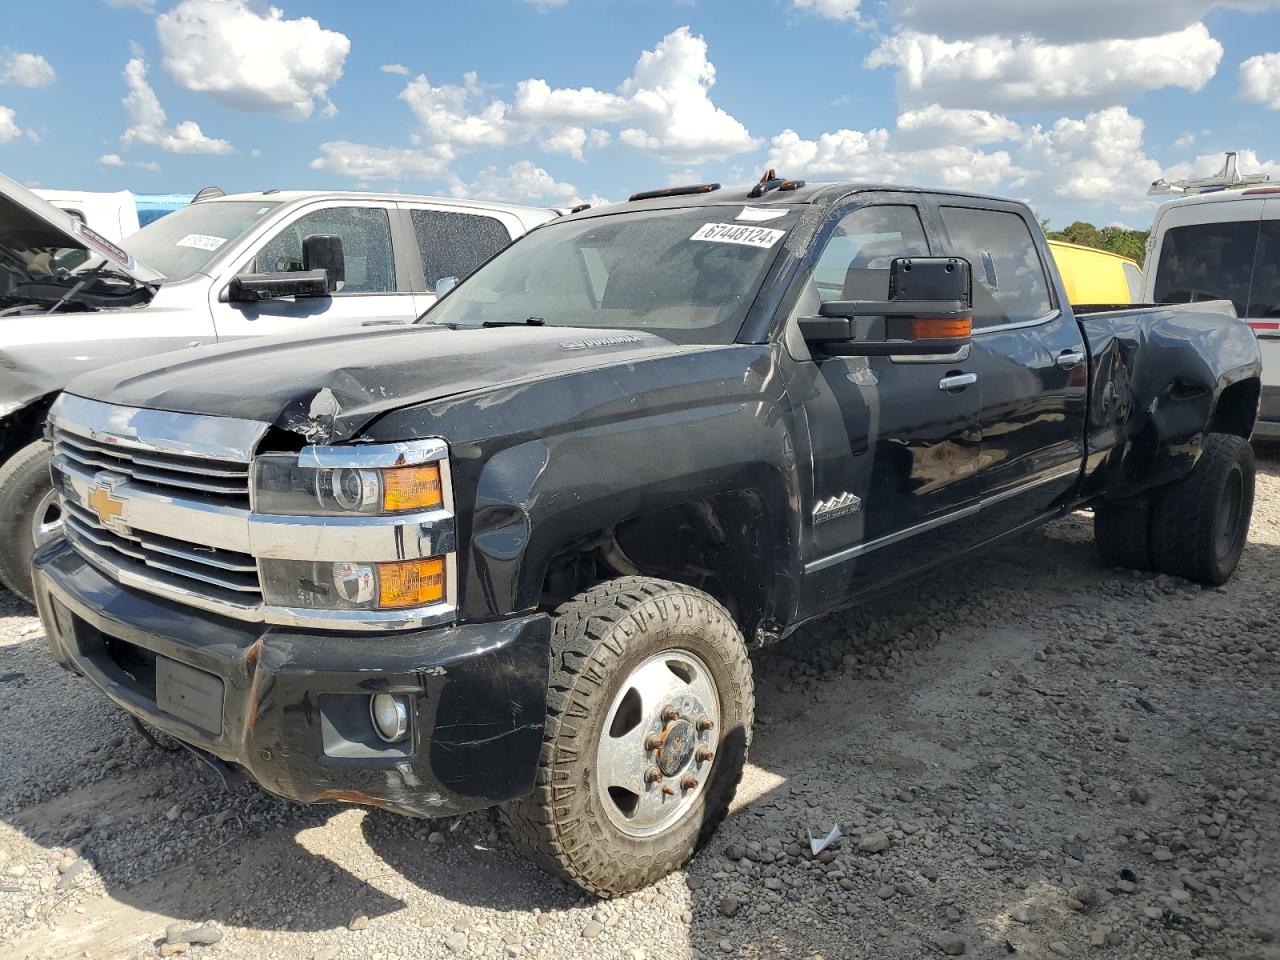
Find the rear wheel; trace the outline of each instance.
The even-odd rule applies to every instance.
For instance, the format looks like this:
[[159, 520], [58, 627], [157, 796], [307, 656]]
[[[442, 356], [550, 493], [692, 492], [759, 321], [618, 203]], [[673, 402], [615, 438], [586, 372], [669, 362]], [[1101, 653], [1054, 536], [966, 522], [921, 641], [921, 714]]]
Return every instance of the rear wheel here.
[[743, 770], [753, 722], [754, 702], [750, 664], [741, 634], [726, 610], [710, 596], [685, 585], [627, 576], [582, 593], [558, 609], [554, 627], [547, 724], [535, 791], [530, 797], [508, 804], [502, 813], [516, 840], [534, 862], [596, 895], [607, 897], [634, 891], [681, 867], [710, 837], [725, 816]]
[[1238, 436], [1214, 433], [1207, 436], [1199, 462], [1188, 477], [1163, 492], [1153, 506], [1151, 529], [1152, 555], [1160, 571], [1209, 585], [1220, 585], [1232, 575], [1242, 554], [1252, 514], [1255, 486], [1255, 466], [1253, 452], [1248, 441]]
[[62, 535], [62, 513], [53, 490], [50, 474], [51, 447], [45, 440], [39, 440], [21, 449], [0, 467], [0, 581], [13, 592], [28, 601], [32, 600], [31, 560], [35, 550]]

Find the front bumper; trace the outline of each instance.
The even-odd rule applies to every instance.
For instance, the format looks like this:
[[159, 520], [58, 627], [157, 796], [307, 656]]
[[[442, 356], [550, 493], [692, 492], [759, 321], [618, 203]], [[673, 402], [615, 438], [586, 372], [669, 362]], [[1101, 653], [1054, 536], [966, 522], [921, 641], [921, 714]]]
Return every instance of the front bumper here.
[[[343, 801], [370, 804], [415, 817], [455, 814], [527, 795], [533, 789], [545, 718], [550, 622], [545, 615], [389, 634], [310, 632], [216, 616], [114, 583], [61, 541], [36, 555], [34, 580], [37, 604], [55, 659], [91, 680], [123, 709], [189, 745], [244, 768], [266, 791], [301, 802]], [[411, 732], [407, 742], [389, 745], [376, 738], [369, 717], [369, 696], [382, 692], [403, 695], [410, 704]]]

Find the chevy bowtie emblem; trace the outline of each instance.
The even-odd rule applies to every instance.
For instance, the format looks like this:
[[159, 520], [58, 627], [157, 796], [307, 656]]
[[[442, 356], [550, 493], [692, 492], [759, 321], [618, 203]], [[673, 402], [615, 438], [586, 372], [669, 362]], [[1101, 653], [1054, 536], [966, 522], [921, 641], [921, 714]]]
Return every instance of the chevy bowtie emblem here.
[[111, 527], [123, 520], [125, 513], [126, 501], [117, 497], [113, 494], [111, 486], [99, 483], [95, 483], [90, 489], [87, 499], [88, 505], [96, 514], [104, 526]]

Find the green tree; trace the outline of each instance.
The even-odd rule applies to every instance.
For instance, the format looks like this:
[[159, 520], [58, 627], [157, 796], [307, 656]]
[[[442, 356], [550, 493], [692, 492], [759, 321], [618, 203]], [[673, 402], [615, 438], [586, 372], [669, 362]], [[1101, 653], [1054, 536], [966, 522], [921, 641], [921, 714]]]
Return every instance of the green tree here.
[[[1087, 222], [1075, 221], [1061, 231], [1046, 230], [1046, 234], [1049, 239], [1063, 241], [1116, 253], [1134, 260], [1140, 264], [1144, 263], [1149, 231], [1110, 226], [1099, 229]], [[1048, 221], [1041, 221], [1047, 227]]]

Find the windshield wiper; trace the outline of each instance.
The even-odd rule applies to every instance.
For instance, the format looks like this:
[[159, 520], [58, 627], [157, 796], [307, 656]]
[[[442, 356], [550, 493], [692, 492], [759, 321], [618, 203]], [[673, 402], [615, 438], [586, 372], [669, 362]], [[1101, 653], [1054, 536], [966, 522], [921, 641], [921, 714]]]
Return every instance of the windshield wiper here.
[[480, 326], [485, 328], [515, 326], [542, 326], [546, 324], [544, 318], [535, 316], [531, 316], [521, 320], [497, 320], [483, 321]]

